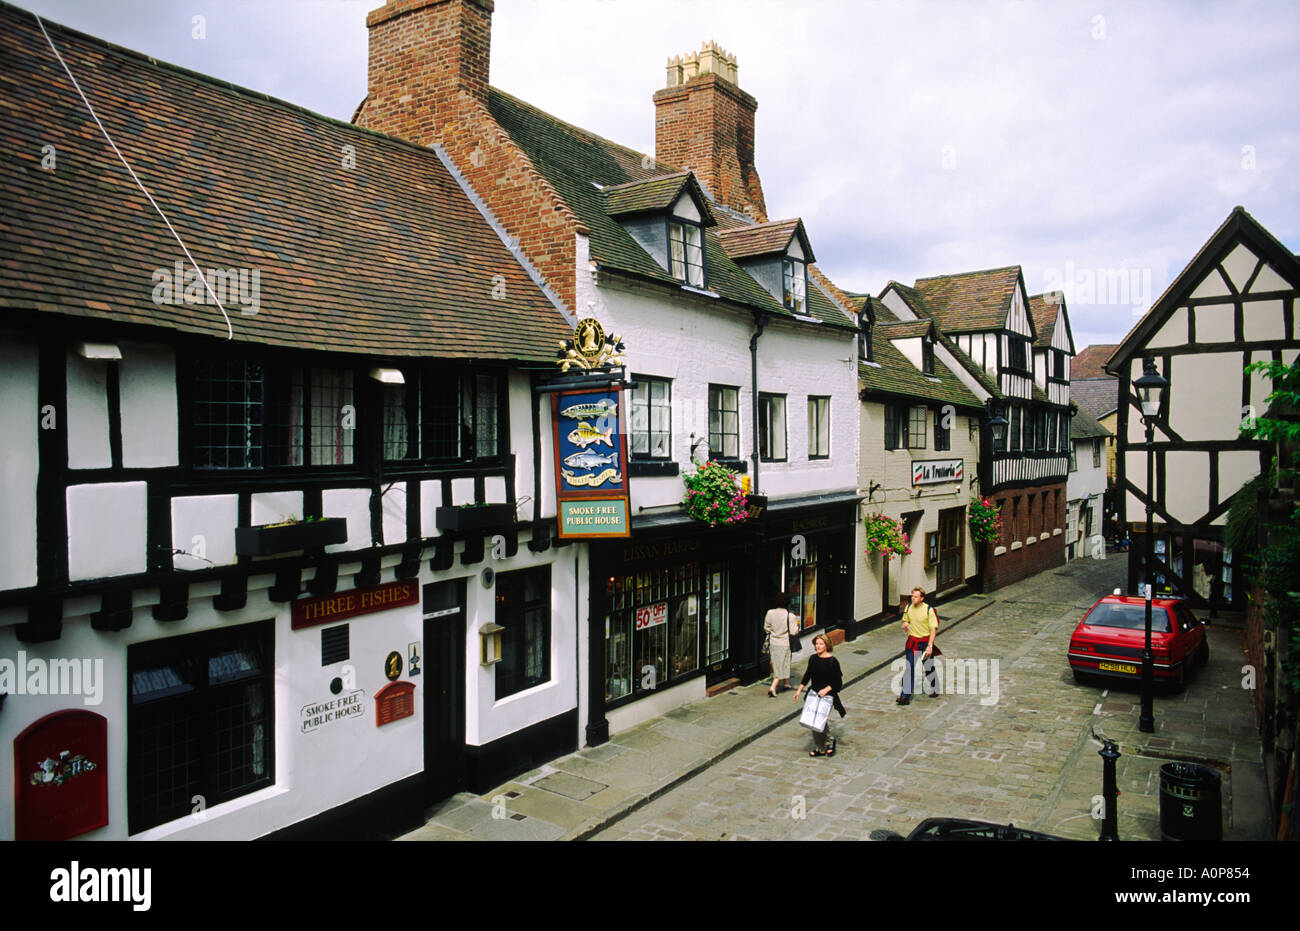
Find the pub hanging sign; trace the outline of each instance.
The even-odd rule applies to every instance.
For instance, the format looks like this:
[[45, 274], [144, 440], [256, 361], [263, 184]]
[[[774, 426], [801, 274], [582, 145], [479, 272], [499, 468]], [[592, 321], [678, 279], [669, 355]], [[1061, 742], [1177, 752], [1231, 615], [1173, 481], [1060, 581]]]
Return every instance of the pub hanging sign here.
[[560, 538], [595, 538], [626, 537], [630, 535], [627, 464], [623, 409], [624, 397], [621, 386], [565, 392], [552, 395], [558, 528]]

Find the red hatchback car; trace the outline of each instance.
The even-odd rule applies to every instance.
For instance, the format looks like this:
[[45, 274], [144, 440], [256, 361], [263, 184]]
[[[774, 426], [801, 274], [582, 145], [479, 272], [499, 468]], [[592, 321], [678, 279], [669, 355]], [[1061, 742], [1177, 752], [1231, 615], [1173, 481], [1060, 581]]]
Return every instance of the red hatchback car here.
[[[1140, 680], [1145, 633], [1145, 600], [1136, 596], [1109, 595], [1100, 599], [1081, 620], [1071, 636], [1067, 657], [1076, 681], [1081, 682], [1090, 676], [1107, 676]], [[1188, 667], [1193, 663], [1203, 667], [1209, 660], [1209, 650], [1203, 625], [1191, 613], [1183, 601], [1157, 598], [1152, 601], [1152, 649], [1154, 682], [1171, 684], [1178, 691], [1183, 687]]]

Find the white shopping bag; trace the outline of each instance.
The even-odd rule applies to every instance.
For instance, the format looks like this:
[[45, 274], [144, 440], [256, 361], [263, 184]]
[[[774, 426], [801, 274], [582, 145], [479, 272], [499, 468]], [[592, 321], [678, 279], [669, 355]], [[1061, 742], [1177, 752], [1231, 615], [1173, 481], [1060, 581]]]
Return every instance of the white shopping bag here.
[[810, 691], [807, 696], [800, 720], [800, 724], [816, 732], [824, 732], [834, 700], [829, 696], [821, 697], [814, 691]]

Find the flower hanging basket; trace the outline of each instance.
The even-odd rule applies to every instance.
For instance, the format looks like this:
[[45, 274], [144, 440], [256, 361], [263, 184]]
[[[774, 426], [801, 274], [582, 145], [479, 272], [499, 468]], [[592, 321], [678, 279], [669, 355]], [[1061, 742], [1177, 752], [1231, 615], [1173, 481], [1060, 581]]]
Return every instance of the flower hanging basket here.
[[911, 555], [908, 534], [904, 531], [902, 522], [880, 513], [868, 515], [865, 520], [865, 529], [866, 547], [864, 551], [867, 558], [883, 552], [890, 561], [896, 555]]
[[982, 543], [994, 541], [1000, 538], [1003, 528], [999, 508], [993, 505], [989, 499], [985, 498], [980, 499], [972, 498], [970, 503], [968, 516], [972, 540], [978, 543]]
[[713, 460], [703, 464], [696, 463], [696, 471], [683, 476], [686, 492], [683, 502], [683, 508], [688, 515], [713, 527], [734, 525], [748, 518], [748, 503], [735, 473]]

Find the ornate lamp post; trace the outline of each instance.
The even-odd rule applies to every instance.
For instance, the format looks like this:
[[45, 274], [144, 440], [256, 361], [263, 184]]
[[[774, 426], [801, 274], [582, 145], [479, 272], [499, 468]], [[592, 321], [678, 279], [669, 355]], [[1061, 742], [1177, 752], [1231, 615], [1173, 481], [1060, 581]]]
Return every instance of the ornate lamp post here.
[[1152, 502], [1154, 498], [1152, 449], [1154, 424], [1161, 414], [1164, 391], [1169, 385], [1168, 380], [1157, 374], [1152, 357], [1146, 356], [1143, 361], [1143, 374], [1132, 383], [1139, 398], [1143, 414], [1142, 419], [1145, 429], [1147, 463], [1146, 476], [1146, 523], [1143, 576], [1146, 581], [1145, 604], [1145, 633], [1141, 677], [1141, 710], [1138, 729], [1145, 733], [1154, 733], [1153, 698], [1152, 617], [1153, 575], [1151, 567], [1153, 556]]

